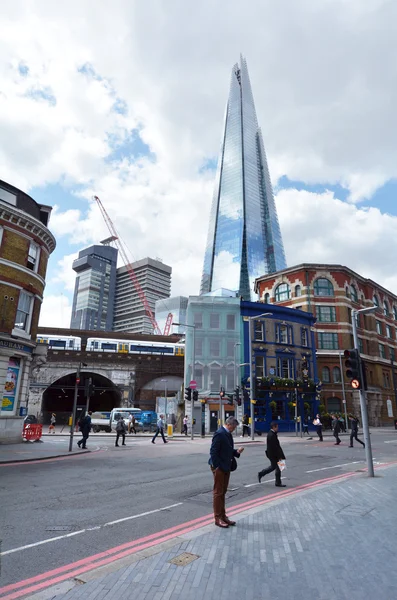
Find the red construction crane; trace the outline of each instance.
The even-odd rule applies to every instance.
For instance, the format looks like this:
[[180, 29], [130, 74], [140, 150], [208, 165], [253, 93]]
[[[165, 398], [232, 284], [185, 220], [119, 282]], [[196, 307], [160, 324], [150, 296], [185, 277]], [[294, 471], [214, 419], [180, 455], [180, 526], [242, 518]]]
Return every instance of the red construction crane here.
[[167, 318], [164, 330], [164, 335], [166, 336], [170, 335], [170, 330], [172, 325], [173, 319], [173, 314], [171, 313], [169, 313], [167, 317]]
[[[107, 227], [119, 251], [130, 278], [145, 309], [145, 311], [153, 326], [154, 334], [158, 335], [162, 335], [162, 333], [158, 325], [142, 288], [128, 258], [126, 251], [119, 237], [116, 229], [111, 219], [107, 213], [98, 195], [93, 197], [97, 203]], [[169, 323], [170, 313], [167, 319], [166, 327], [167, 333], [163, 333], [168, 336], [172, 320], [172, 315]]]

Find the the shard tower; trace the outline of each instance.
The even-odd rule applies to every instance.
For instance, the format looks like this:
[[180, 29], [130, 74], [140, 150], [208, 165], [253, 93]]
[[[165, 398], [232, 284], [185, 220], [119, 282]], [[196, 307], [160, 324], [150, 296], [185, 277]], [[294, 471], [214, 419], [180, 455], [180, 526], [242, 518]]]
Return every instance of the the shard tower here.
[[221, 288], [237, 291], [246, 300], [250, 299], [255, 300], [253, 285], [256, 277], [283, 269], [287, 266], [262, 137], [258, 124], [246, 61], [241, 56], [241, 64], [233, 66], [220, 155], [218, 163], [201, 286], [201, 294]]

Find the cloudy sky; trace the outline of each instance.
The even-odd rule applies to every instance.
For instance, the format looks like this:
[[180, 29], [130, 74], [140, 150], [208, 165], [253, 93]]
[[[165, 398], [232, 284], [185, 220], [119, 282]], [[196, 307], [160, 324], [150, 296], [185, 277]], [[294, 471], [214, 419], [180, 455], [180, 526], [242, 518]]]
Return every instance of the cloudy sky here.
[[246, 57], [276, 197], [279, 216], [289, 266], [304, 261], [336, 262], [345, 264], [397, 293], [397, 109], [397, 2], [386, 0], [232, 0], [112, 0], [54, 2], [50, 0], [2, 0], [0, 39], [0, 178], [30, 193], [37, 201], [55, 206], [50, 225], [58, 243], [50, 261], [41, 325], [69, 325], [74, 279], [71, 264], [79, 249], [107, 237], [107, 231], [91, 195], [98, 194], [130, 249], [131, 258], [158, 257], [173, 267], [172, 294], [197, 294], [199, 287], [213, 183], [232, 66], [243, 52]]

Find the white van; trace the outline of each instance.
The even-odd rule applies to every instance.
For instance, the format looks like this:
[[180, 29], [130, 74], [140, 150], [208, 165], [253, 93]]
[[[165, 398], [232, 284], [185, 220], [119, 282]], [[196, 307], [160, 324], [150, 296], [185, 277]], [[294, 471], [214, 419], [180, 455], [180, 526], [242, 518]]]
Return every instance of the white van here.
[[112, 431], [116, 431], [116, 426], [118, 421], [123, 417], [126, 427], [128, 427], [129, 415], [133, 414], [138, 422], [140, 419], [141, 409], [135, 408], [129, 408], [124, 407], [120, 408], [115, 408], [111, 410], [110, 417], [110, 426]]

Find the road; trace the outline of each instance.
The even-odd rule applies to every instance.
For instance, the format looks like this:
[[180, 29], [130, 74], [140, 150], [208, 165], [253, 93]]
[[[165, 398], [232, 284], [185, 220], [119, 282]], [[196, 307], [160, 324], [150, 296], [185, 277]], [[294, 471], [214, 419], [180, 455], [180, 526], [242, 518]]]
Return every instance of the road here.
[[[0, 467], [1, 512], [0, 523], [2, 542], [0, 587], [29, 578], [131, 541], [211, 513], [212, 503], [212, 478], [207, 462], [210, 440], [176, 440], [164, 445], [160, 440], [153, 446], [148, 439], [127, 437], [127, 446], [115, 448], [113, 439], [91, 437], [89, 441], [98, 451], [61, 460]], [[287, 458], [287, 469], [283, 473], [287, 489], [343, 473], [365, 468], [365, 451], [360, 447], [348, 448], [348, 436], [343, 436], [341, 446], [334, 446], [332, 437], [325, 437], [323, 442], [281, 435], [280, 440]], [[264, 455], [265, 445], [262, 441], [246, 444], [236, 472], [232, 474], [227, 503], [231, 506], [275, 492], [273, 473], [258, 484], [257, 472], [269, 463]], [[371, 435], [374, 459], [378, 464], [397, 460], [397, 431], [378, 430]], [[59, 444], [67, 444], [67, 438], [61, 438]], [[236, 439], [237, 445], [244, 440]]]

